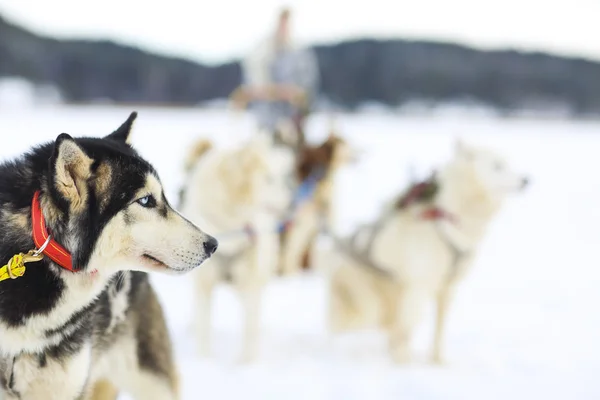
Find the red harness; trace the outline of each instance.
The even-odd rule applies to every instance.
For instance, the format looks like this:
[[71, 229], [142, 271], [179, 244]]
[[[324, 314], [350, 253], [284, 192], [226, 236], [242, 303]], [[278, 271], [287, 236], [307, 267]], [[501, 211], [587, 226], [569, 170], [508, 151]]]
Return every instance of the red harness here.
[[242, 228], [243, 232], [247, 235], [249, 240], [252, 242], [254, 242], [256, 238], [257, 233], [253, 226], [251, 224], [247, 224]]
[[436, 206], [432, 206], [423, 210], [421, 214], [421, 218], [428, 220], [441, 220], [445, 219], [451, 222], [456, 223], [456, 219], [454, 215]]
[[73, 264], [71, 254], [66, 249], [53, 239], [49, 235], [42, 212], [39, 199], [40, 192], [38, 190], [34, 195], [32, 203], [32, 212], [33, 238], [36, 248], [42, 249], [43, 254], [59, 265], [63, 268], [73, 272]]
[[[409, 188], [407, 193], [397, 202], [397, 207], [403, 209], [415, 204], [423, 203], [432, 201], [438, 189], [438, 185], [435, 179], [435, 173], [432, 177], [425, 181], [414, 184]], [[447, 220], [456, 224], [456, 216], [437, 206], [433, 205], [426, 208], [419, 214], [422, 219], [433, 221], [438, 220]]]

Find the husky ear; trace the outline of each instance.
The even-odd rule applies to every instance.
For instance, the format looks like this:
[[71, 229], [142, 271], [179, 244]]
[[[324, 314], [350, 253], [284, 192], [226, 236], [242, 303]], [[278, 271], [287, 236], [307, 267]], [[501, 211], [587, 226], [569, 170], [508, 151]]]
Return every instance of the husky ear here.
[[112, 133], [105, 137], [105, 139], [109, 139], [118, 141], [123, 142], [127, 144], [131, 144], [131, 133], [132, 127], [137, 117], [137, 112], [133, 111], [124, 123]]
[[58, 195], [76, 209], [87, 199], [87, 181], [91, 176], [91, 168], [93, 161], [74, 140], [70, 135], [63, 133], [58, 136], [56, 140], [53, 153], [49, 161], [50, 171], [50, 183], [51, 191]]

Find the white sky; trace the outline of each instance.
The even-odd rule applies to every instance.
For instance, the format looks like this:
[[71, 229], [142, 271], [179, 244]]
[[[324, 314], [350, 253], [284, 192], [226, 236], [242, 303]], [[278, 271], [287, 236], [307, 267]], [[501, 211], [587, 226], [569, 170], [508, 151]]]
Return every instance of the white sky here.
[[280, 0], [218, 0], [201, 2], [190, 0], [105, 0], [101, 1], [63, 0], [0, 0], [0, 11], [4, 16], [37, 32], [62, 37], [108, 38], [163, 53], [182, 56], [205, 62], [216, 62], [239, 56], [272, 28], [278, 7], [286, 3], [294, 9], [294, 30], [296, 37], [304, 43], [323, 43], [358, 37], [399, 37], [459, 42], [485, 48], [509, 47], [538, 50], [600, 59], [600, 0], [497, 0], [492, 3], [484, 0], [367, 0], [291, 0], [284, 3]]

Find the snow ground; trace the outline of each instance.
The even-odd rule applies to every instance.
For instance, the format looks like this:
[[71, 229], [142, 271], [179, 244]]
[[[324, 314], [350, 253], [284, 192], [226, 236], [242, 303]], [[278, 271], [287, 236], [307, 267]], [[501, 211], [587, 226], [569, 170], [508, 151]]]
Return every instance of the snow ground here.
[[[506, 120], [468, 116], [416, 117], [354, 115], [339, 115], [338, 125], [351, 142], [366, 151], [361, 162], [339, 174], [338, 229], [345, 230], [376, 215], [381, 202], [401, 189], [409, 177], [409, 165], [417, 176], [423, 176], [449, 156], [455, 135], [493, 147], [506, 154], [515, 167], [529, 174], [533, 183], [527, 192], [510, 200], [492, 225], [471, 275], [462, 284], [450, 316], [447, 338], [448, 367], [432, 367], [424, 362], [432, 331], [431, 317], [420, 328], [415, 343], [418, 358], [414, 365], [399, 367], [388, 361], [383, 337], [378, 332], [365, 332], [329, 340], [324, 326], [326, 294], [323, 279], [311, 275], [274, 281], [268, 289], [264, 306], [262, 355], [255, 365], [238, 365], [235, 360], [240, 344], [240, 308], [234, 293], [227, 287], [218, 288], [214, 326], [214, 359], [196, 360], [189, 328], [192, 292], [189, 278], [153, 275], [152, 279], [164, 305], [182, 374], [183, 399], [403, 399], [600, 399], [600, 384], [596, 376], [600, 368], [600, 315], [595, 305], [600, 304], [600, 246], [600, 184], [596, 171], [600, 164], [600, 123], [551, 120]], [[132, 142], [157, 167], [169, 196], [173, 201], [182, 180], [181, 163], [186, 146], [198, 135], [206, 135], [226, 145], [252, 133], [251, 119], [246, 115], [229, 115], [219, 110], [141, 109]], [[104, 106], [0, 110], [1, 158], [18, 155], [33, 144], [53, 139], [63, 131], [75, 135], [101, 136], [110, 132], [126, 118], [130, 109]], [[308, 126], [314, 140], [325, 134], [326, 116], [318, 114]]]

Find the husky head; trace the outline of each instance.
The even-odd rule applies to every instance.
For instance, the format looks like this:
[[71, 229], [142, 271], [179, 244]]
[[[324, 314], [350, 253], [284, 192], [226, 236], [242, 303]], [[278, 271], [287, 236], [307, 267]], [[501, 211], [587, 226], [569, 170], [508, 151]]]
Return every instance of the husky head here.
[[132, 113], [128, 119], [114, 132], [103, 138], [73, 138], [67, 134], [59, 135], [54, 144], [46, 147], [50, 153], [48, 174], [42, 185], [41, 204], [46, 223], [55, 239], [71, 252], [74, 269], [111, 273], [124, 269], [183, 273], [195, 268], [214, 253], [218, 242], [173, 210], [166, 198], [159, 178], [154, 168], [130, 146], [130, 132], [137, 113]]
[[461, 175], [463, 180], [470, 185], [480, 187], [493, 198], [501, 199], [508, 194], [520, 191], [526, 187], [528, 183], [528, 178], [512, 170], [503, 157], [488, 149], [478, 148], [465, 144], [462, 140], [458, 139], [455, 144], [455, 153], [454, 162], [457, 167], [462, 171]]
[[331, 165], [335, 167], [348, 164], [356, 161], [358, 155], [356, 151], [350, 144], [334, 131], [331, 131], [327, 139], [322, 146], [326, 149], [329, 149], [331, 161]]
[[257, 134], [250, 139], [245, 145], [240, 148], [230, 160], [232, 168], [238, 171], [226, 179], [231, 188], [238, 191], [238, 199], [244, 201], [248, 204], [269, 209], [277, 214], [282, 214], [287, 208], [291, 202], [291, 192], [288, 185], [293, 165], [292, 155], [287, 151], [273, 145], [272, 141], [267, 135]]
[[330, 171], [356, 160], [357, 156], [356, 152], [347, 141], [333, 131], [331, 131], [326, 140], [318, 146], [308, 146], [303, 148], [300, 153], [297, 168], [298, 179], [301, 181], [305, 180], [316, 169], [321, 168], [327, 171]]

